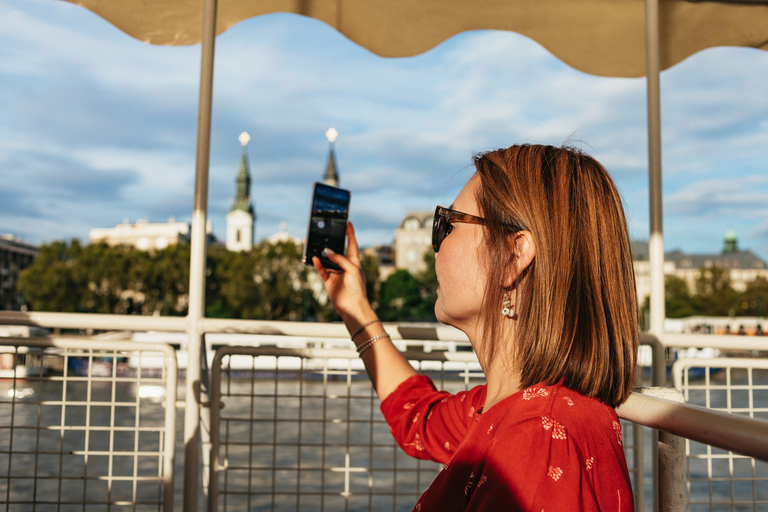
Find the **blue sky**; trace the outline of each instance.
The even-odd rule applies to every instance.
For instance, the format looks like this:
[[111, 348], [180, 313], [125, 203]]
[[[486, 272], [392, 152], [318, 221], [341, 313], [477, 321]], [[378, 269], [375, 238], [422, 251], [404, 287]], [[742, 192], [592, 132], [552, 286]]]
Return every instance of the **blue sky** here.
[[[209, 213], [217, 237], [223, 238], [241, 152], [238, 134], [247, 130], [258, 239], [274, 234], [284, 220], [293, 236], [305, 235], [312, 181], [321, 179], [329, 150], [325, 132], [331, 125], [340, 132], [335, 148], [342, 186], [352, 191], [351, 215], [363, 245], [392, 242], [393, 232], [408, 210], [432, 210], [435, 204], [449, 205], [470, 174], [473, 153], [524, 142], [577, 145], [608, 166], [624, 197], [633, 238], [648, 238], [647, 134], [645, 80], [596, 77], [571, 69], [530, 39], [513, 33], [486, 31], [461, 34], [416, 58], [381, 59], [316, 20], [283, 14], [258, 17], [242, 22], [217, 38], [211, 153]], [[86, 9], [59, 0], [0, 0], [0, 220], [0, 233], [10, 233], [36, 244], [72, 238], [87, 240], [90, 228], [110, 227], [125, 220], [191, 220], [200, 60], [200, 47], [151, 46], [129, 37]], [[725, 230], [736, 230], [741, 246], [768, 259], [768, 52], [743, 48], [719, 48], [703, 51], [661, 74], [665, 248], [699, 253], [720, 251]]]

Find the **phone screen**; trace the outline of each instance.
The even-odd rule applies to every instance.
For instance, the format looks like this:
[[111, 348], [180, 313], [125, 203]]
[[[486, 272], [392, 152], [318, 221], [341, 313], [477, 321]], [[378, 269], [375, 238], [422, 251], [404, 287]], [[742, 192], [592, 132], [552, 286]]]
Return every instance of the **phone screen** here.
[[322, 255], [323, 249], [327, 247], [339, 254], [344, 254], [346, 235], [346, 228], [350, 198], [350, 191], [334, 187], [319, 182], [314, 184], [312, 202], [307, 236], [305, 242], [303, 260], [306, 265], [312, 265], [312, 257], [317, 255], [324, 267], [338, 270], [341, 268]]

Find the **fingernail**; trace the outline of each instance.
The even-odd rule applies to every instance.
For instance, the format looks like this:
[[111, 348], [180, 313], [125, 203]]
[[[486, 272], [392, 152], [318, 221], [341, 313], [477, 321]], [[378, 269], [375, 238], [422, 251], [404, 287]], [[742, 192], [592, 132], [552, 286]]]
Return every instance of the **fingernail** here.
[[332, 249], [328, 248], [324, 248], [323, 252], [329, 254], [337, 254]]

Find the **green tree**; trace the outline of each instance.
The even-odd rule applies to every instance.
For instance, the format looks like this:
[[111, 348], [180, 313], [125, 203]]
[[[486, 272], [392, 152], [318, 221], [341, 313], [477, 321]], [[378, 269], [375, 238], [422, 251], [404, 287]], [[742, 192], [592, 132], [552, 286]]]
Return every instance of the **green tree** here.
[[284, 241], [275, 243], [263, 242], [254, 248], [256, 255], [256, 265], [254, 278], [259, 288], [261, 301], [260, 305], [262, 318], [269, 320], [300, 320], [304, 315], [304, 300], [308, 299], [304, 291], [306, 285], [309, 268], [301, 263], [301, 247], [291, 241]]
[[736, 309], [737, 315], [763, 317], [768, 309], [768, 280], [761, 276], [747, 284], [746, 290], [740, 295]]
[[421, 285], [417, 278], [406, 270], [401, 269], [396, 271], [392, 274], [382, 283], [380, 297], [379, 309], [378, 313], [382, 321], [407, 321], [417, 320], [416, 315], [421, 299]]
[[381, 282], [379, 276], [379, 267], [377, 258], [375, 254], [367, 253], [361, 253], [361, 265], [366, 282], [366, 291], [368, 299], [374, 309], [378, 308], [380, 287], [381, 287]]
[[45, 244], [40, 247], [38, 256], [30, 266], [21, 273], [18, 286], [30, 309], [40, 311], [69, 312], [82, 312], [83, 291], [77, 282], [74, 271], [75, 259], [74, 255], [80, 252], [80, 244], [78, 240], [73, 240], [69, 245], [65, 242], [55, 241], [50, 244]]
[[145, 252], [124, 246], [110, 247], [105, 244], [93, 244], [83, 246], [75, 239], [69, 244], [57, 241], [40, 247], [40, 256], [22, 275], [20, 287], [30, 307], [35, 310], [119, 314], [186, 314], [187, 285], [189, 278], [189, 246], [177, 245], [152, 253]]
[[328, 310], [319, 304], [308, 284], [308, 275], [311, 269], [301, 263], [301, 247], [290, 241], [273, 243], [264, 241], [254, 246], [251, 251], [231, 252], [216, 255], [216, 267], [211, 269], [212, 284], [209, 288], [209, 313], [247, 319], [288, 320], [299, 320], [308, 318], [324, 318]]
[[665, 278], [665, 304], [666, 316], [669, 318], [681, 318], [700, 314], [689, 291], [687, 283], [682, 279], [673, 275], [667, 275]]
[[219, 295], [221, 303], [214, 301], [211, 305], [220, 310], [226, 312], [230, 317], [256, 319], [261, 317], [258, 305], [261, 300], [260, 291], [254, 277], [256, 262], [255, 252], [251, 251], [239, 251], [237, 252], [228, 252], [223, 255], [216, 268], [212, 269], [212, 275], [220, 284]]
[[[95, 313], [183, 315], [187, 313], [190, 247], [183, 244], [152, 252], [140, 251], [126, 246], [110, 247], [104, 244], [81, 245], [77, 240], [70, 243], [56, 242], [40, 247], [40, 257], [21, 275], [20, 288], [29, 307], [34, 310]], [[309, 275], [315, 271], [301, 263], [301, 247], [290, 241], [275, 243], [263, 242], [246, 252], [230, 252], [219, 246], [209, 247], [206, 265], [206, 316], [276, 320], [339, 319], [332, 306], [323, 296], [322, 284], [316, 277], [311, 284]], [[364, 260], [373, 294], [378, 293], [378, 269], [375, 261]]]
[[229, 254], [225, 247], [218, 245], [210, 246], [207, 252], [206, 279], [206, 316], [212, 318], [234, 318], [235, 316], [222, 292], [223, 287], [227, 284], [224, 274], [224, 268], [225, 262]]
[[735, 312], [735, 306], [738, 299], [738, 294], [732, 287], [730, 280], [730, 275], [728, 271], [720, 267], [713, 266], [702, 269], [699, 277], [696, 281], [696, 293], [694, 300], [701, 314], [708, 316], [732, 316]]
[[378, 314], [383, 321], [434, 321], [434, 300], [431, 294], [427, 291], [423, 281], [402, 269], [391, 274], [381, 286]]
[[140, 251], [134, 251], [134, 256], [132, 286], [143, 294], [143, 314], [178, 315], [186, 315], [187, 307], [190, 260], [190, 246], [185, 244], [176, 244], [152, 253]]
[[133, 296], [129, 302], [123, 295], [123, 291], [135, 289], [129, 279], [134, 250], [123, 246], [113, 247], [101, 244], [90, 244], [84, 247], [76, 259], [75, 272], [79, 286], [84, 289], [86, 311], [96, 313], [119, 314], [128, 312], [129, 306], [133, 305]]
[[437, 290], [438, 284], [435, 266], [435, 253], [432, 251], [427, 251], [424, 256], [425, 268], [417, 277], [421, 283], [422, 289], [422, 294], [425, 304], [429, 306], [427, 317], [431, 320], [436, 320], [434, 313], [434, 304], [437, 299]]

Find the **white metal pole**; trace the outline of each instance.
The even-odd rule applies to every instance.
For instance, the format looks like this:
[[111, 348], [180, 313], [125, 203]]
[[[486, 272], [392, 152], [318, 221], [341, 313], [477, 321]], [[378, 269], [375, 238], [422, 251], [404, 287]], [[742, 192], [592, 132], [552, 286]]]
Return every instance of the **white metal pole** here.
[[[647, 88], [649, 169], [649, 202], [650, 224], [649, 252], [650, 274], [650, 322], [649, 331], [659, 339], [663, 337], [665, 313], [664, 275], [663, 271], [664, 259], [662, 191], [660, 100], [660, 48], [658, 0], [646, 0], [646, 66]], [[653, 385], [664, 386], [666, 382], [666, 368], [663, 350], [654, 350], [653, 359]]]
[[[664, 261], [661, 161], [660, 90], [660, 79], [659, 5], [657, 0], [645, 0], [647, 104], [649, 168], [649, 209], [650, 225], [649, 248], [650, 282], [650, 333], [660, 340], [663, 336], [665, 314], [663, 265]], [[653, 386], [664, 386], [666, 381], [666, 358], [661, 342], [653, 343], [652, 376]], [[659, 488], [658, 451], [652, 449], [654, 511], [659, 511]], [[658, 432], [653, 431], [651, 438], [654, 445], [658, 442]]]
[[186, 373], [186, 398], [184, 436], [185, 455], [184, 464], [184, 511], [189, 512], [196, 512], [198, 503], [200, 448], [200, 400], [202, 331], [200, 326], [204, 313], [206, 257], [207, 233], [206, 235], [212, 104], [213, 77], [217, 0], [205, 0], [204, 6], [201, 45], [201, 70], [198, 115], [196, 170], [191, 241], [189, 308], [187, 329], [188, 337], [188, 361]]

